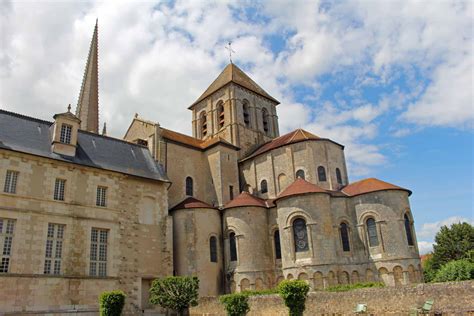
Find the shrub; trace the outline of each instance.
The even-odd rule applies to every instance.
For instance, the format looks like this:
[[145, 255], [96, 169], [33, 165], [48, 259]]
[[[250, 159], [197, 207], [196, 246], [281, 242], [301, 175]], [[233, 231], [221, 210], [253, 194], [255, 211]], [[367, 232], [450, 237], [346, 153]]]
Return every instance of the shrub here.
[[384, 287], [384, 283], [374, 282], [369, 282], [365, 283], [358, 283], [352, 284], [338, 285], [327, 288], [326, 291], [333, 292], [339, 292], [346, 291], [363, 288], [375, 288]]
[[189, 307], [198, 305], [198, 298], [199, 280], [197, 277], [177, 276], [173, 276], [154, 280], [150, 289], [150, 302], [153, 304], [157, 304], [164, 308], [168, 308], [177, 311], [181, 316]]
[[305, 302], [307, 294], [309, 290], [309, 285], [305, 281], [299, 280], [284, 280], [279, 284], [278, 289], [280, 296], [284, 299], [285, 304], [289, 309], [289, 316], [302, 316], [305, 309]]
[[99, 299], [100, 305], [100, 316], [120, 316], [122, 312], [124, 305], [126, 296], [124, 292], [119, 290], [111, 291], [104, 292], [100, 295]]
[[228, 316], [245, 316], [250, 309], [248, 302], [248, 294], [242, 293], [234, 293], [232, 294], [224, 295], [219, 298], [220, 302], [224, 305]]
[[449, 262], [441, 267], [437, 272], [432, 282], [462, 281], [474, 279], [474, 263], [468, 259], [463, 259]]

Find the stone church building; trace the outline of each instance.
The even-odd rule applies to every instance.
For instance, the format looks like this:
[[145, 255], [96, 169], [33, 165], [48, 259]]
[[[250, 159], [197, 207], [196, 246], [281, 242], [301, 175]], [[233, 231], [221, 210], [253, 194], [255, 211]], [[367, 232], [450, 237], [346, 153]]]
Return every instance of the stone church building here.
[[148, 290], [153, 279], [170, 275], [197, 275], [200, 279], [200, 295], [204, 296], [248, 290], [273, 288], [283, 279], [306, 280], [314, 291], [338, 284], [379, 281], [389, 286], [421, 282], [422, 275], [409, 198], [411, 191], [374, 178], [349, 183], [343, 145], [301, 129], [280, 136], [277, 109], [279, 103], [233, 63], [227, 65], [207, 89], [189, 108], [192, 112], [192, 137], [171, 130], [135, 114], [122, 140], [107, 136], [105, 128], [99, 133], [98, 68], [98, 30], [96, 25], [92, 40], [76, 111], [56, 114], [50, 122], [0, 109], [0, 187], [0, 312], [52, 312], [97, 310], [97, 297], [103, 290], [122, 289], [127, 295], [126, 309], [131, 315], [149, 309]]

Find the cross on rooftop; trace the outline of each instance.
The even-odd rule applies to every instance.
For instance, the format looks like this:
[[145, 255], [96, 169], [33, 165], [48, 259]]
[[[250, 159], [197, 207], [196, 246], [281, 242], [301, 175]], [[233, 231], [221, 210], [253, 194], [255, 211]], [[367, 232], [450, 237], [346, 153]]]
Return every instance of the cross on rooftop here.
[[227, 46], [224, 47], [229, 51], [229, 59], [231, 64], [233, 63], [232, 60], [232, 53], [236, 53], [235, 52], [232, 48], [232, 46], [231, 48], [232, 43], [233, 42], [229, 41]]

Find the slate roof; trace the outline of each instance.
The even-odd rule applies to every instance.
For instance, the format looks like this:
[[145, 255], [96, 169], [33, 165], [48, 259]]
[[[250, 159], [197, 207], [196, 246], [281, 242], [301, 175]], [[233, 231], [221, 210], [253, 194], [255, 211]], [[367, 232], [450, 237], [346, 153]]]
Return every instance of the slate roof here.
[[121, 140], [80, 130], [78, 134], [78, 144], [75, 157], [62, 156], [52, 152], [50, 127], [53, 123], [25, 116], [0, 109], [0, 148], [34, 155], [90, 167], [113, 171], [149, 179], [169, 182], [163, 167], [154, 160], [148, 148]]
[[232, 200], [227, 203], [224, 207], [226, 209], [237, 207], [248, 207], [253, 206], [267, 208], [271, 207], [272, 203], [268, 203], [264, 200], [254, 196], [253, 195], [249, 193], [244, 191]]
[[279, 199], [291, 196], [310, 193], [326, 193], [330, 194], [330, 191], [328, 191], [299, 177], [298, 179], [291, 184], [285, 189], [277, 196], [277, 199]]
[[227, 65], [221, 73], [211, 84], [205, 91], [189, 108], [190, 110], [195, 105], [203, 100], [221, 88], [232, 82], [245, 88], [270, 100], [277, 104], [281, 103], [271, 96], [238, 67], [235, 64], [231, 63]]
[[342, 192], [350, 196], [356, 196], [362, 194], [380, 191], [387, 190], [400, 190], [407, 191], [409, 195], [411, 195], [411, 191], [407, 189], [391, 184], [375, 178], [367, 178], [369, 179], [364, 179], [350, 184], [346, 186], [342, 189]]
[[326, 140], [336, 144], [342, 147], [345, 147], [333, 141], [326, 138], [322, 138], [302, 129], [298, 129], [296, 130], [281, 136], [273, 139], [262, 145], [255, 150], [246, 157], [241, 160], [242, 161], [252, 158], [269, 151], [283, 146], [304, 141], [309, 140]]
[[175, 210], [188, 209], [196, 209], [201, 208], [212, 209], [216, 209], [216, 208], [208, 204], [193, 197], [188, 197], [169, 210], [171, 211]]

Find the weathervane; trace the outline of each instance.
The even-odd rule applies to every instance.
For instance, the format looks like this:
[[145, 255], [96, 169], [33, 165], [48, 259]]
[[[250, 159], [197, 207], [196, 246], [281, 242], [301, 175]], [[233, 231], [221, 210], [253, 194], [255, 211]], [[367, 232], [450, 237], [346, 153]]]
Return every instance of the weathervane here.
[[233, 63], [232, 60], [232, 53], [236, 53], [235, 52], [232, 48], [232, 46], [231, 48], [232, 43], [233, 42], [229, 41], [227, 46], [224, 47], [229, 51], [229, 59], [231, 64]]

